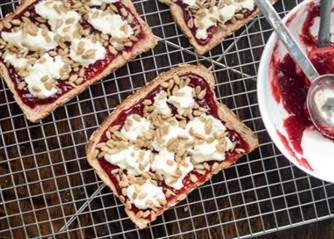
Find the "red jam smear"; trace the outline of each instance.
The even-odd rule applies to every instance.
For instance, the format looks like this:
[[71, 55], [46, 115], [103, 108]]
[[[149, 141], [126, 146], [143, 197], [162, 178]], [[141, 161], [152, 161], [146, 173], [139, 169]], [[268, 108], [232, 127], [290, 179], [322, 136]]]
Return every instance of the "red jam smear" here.
[[320, 7], [319, 5], [315, 5], [315, 3], [310, 3], [310, 4], [307, 9], [307, 15], [304, 23], [302, 27], [302, 33], [300, 36], [300, 40], [307, 46], [314, 48], [316, 47], [316, 41], [315, 37], [311, 34], [311, 26], [314, 24], [315, 18], [320, 16]]
[[[218, 112], [218, 108], [214, 100], [215, 99], [214, 94], [206, 80], [201, 77], [197, 75], [192, 73], [187, 73], [179, 77], [186, 77], [190, 78], [189, 86], [194, 88], [199, 85], [203, 89], [207, 90], [206, 96], [201, 100], [195, 99], [198, 104], [202, 107], [210, 110], [206, 113], [218, 119], [219, 119]], [[161, 91], [164, 90], [162, 86], [159, 86], [147, 94], [145, 98], [141, 100], [130, 108], [126, 109], [119, 113], [117, 118], [110, 126], [120, 125], [122, 127], [127, 117], [133, 114], [137, 114], [143, 117], [143, 111], [144, 105], [141, 103], [146, 99], [153, 100], [156, 95]], [[106, 158], [99, 158], [98, 160], [102, 169], [103, 169], [115, 186], [117, 191], [120, 196], [121, 194], [121, 188], [117, 185], [120, 185], [116, 177], [110, 172], [114, 169], [119, 167], [111, 164], [104, 159]], [[236, 143], [236, 148], [243, 148], [246, 152], [250, 152], [250, 148], [248, 144], [243, 140], [239, 133], [233, 130], [230, 130], [228, 136], [231, 141]], [[189, 177], [190, 173], [183, 179], [184, 187], [179, 190], [174, 190], [166, 185], [165, 183], [160, 181], [159, 184], [163, 189], [164, 193], [167, 188], [173, 190], [176, 196], [188, 191], [188, 189], [193, 187], [195, 184], [190, 181]], [[227, 151], [225, 161], [233, 163], [240, 157], [239, 153]], [[204, 183], [211, 171], [206, 171], [204, 175], [200, 174], [194, 170], [191, 173], [196, 175], [198, 177], [198, 181]], [[104, 131], [101, 137], [99, 142], [105, 142], [108, 140]], [[133, 205], [131, 210], [135, 212], [140, 210]], [[216, 161], [212, 161], [214, 160], [206, 162], [211, 166]], [[169, 197], [168, 201], [174, 200], [176, 197]], [[172, 111], [176, 111], [173, 105], [169, 105], [172, 109]]]
[[[32, 96], [27, 87], [21, 90], [18, 87], [20, 80], [19, 76], [17, 75], [13, 66], [9, 66], [9, 75], [11, 79], [15, 86], [15, 89], [21, 99], [25, 104], [31, 108], [35, 108], [37, 105], [41, 105], [48, 104], [55, 102], [58, 98], [70, 91], [73, 87], [68, 84], [67, 81], [63, 81], [59, 80], [57, 84], [57, 93], [45, 99], [40, 99], [36, 97]], [[91, 80], [101, 73], [107, 66], [111, 64], [114, 59], [120, 54], [119, 52], [116, 56], [110, 53], [110, 51], [106, 47], [107, 52], [105, 58], [96, 62], [88, 67], [85, 72], [84, 79], [81, 84]], [[21, 19], [26, 12], [30, 12], [30, 20], [37, 25], [40, 25], [36, 20], [37, 13], [35, 11], [35, 5], [41, 1], [38, 0], [26, 7], [21, 13], [17, 15], [14, 19]], [[138, 19], [132, 14], [129, 8], [124, 5], [119, 1], [114, 3], [117, 9], [125, 8], [126, 10], [134, 16], [134, 20], [130, 25], [132, 28], [139, 25]], [[90, 28], [92, 33], [99, 32], [91, 26], [86, 20], [83, 20], [81, 24], [85, 29]], [[127, 52], [131, 52], [137, 44], [133, 44], [133, 46], [125, 48]], [[137, 38], [141, 39], [145, 38], [145, 33], [142, 31]], [[5, 63], [1, 57], [0, 60], [4, 65]], [[6, 29], [2, 30], [9, 32], [12, 30]], [[74, 74], [72, 71], [69, 75], [70, 76]], [[96, 6], [93, 8], [97, 8], [100, 6]]]
[[[194, 38], [199, 45], [204, 46], [208, 44], [214, 37], [215, 33], [218, 31], [219, 27], [220, 26], [211, 26], [207, 31], [207, 35], [209, 36], [205, 39], [198, 39], [196, 36], [196, 31], [197, 29], [194, 25], [194, 27], [190, 29]], [[182, 10], [183, 18], [186, 23], [192, 18], [193, 19], [194, 19], [194, 15], [192, 13], [189, 9], [189, 6], [182, 1], [184, 0], [177, 0], [177, 1], [173, 3], [177, 4]], [[239, 13], [244, 15], [244, 18], [246, 18], [253, 14], [256, 9], [256, 6], [252, 11], [248, 10], [242, 13], [241, 10]], [[233, 23], [229, 20], [230, 21], [226, 21], [225, 24], [227, 27]]]
[[[306, 97], [309, 86], [309, 81], [289, 54], [285, 55], [280, 61], [277, 61], [277, 54], [278, 44], [277, 42], [274, 48], [274, 53], [271, 59], [270, 65], [273, 71], [273, 79], [271, 83], [272, 93], [277, 103], [281, 102], [290, 116], [285, 119], [283, 125], [287, 133], [287, 138], [280, 134], [280, 136], [287, 149], [290, 149], [289, 142], [295, 151], [303, 155], [303, 151], [301, 145], [302, 137], [305, 130], [310, 128], [315, 129], [309, 117], [306, 107]], [[302, 27], [302, 31], [300, 38], [306, 48], [310, 51], [311, 55], [308, 56], [320, 74], [334, 74], [334, 64], [333, 60], [334, 56], [334, 48], [324, 54], [320, 54], [316, 53], [316, 39], [311, 33], [310, 28], [313, 24], [315, 20], [320, 14], [320, 7], [315, 5], [314, 3], [310, 3], [308, 7], [306, 19]], [[312, 170], [312, 169], [305, 158], [300, 159], [299, 160], [291, 148], [290, 153], [299, 161], [299, 163], [308, 169]], [[288, 21], [289, 24], [295, 16], [293, 16]]]
[[298, 158], [295, 152], [290, 146], [289, 142], [285, 136], [283, 135], [277, 130], [278, 131], [276, 131], [281, 140], [281, 141], [290, 154], [291, 155], [296, 159], [300, 166], [301, 166], [311, 171], [313, 171], [313, 169], [305, 158]]

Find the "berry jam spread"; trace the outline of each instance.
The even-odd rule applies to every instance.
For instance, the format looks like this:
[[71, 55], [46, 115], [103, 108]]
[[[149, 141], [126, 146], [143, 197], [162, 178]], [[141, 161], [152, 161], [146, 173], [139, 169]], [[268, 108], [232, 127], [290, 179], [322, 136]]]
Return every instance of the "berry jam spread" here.
[[[219, 119], [218, 112], [218, 108], [214, 98], [214, 94], [206, 80], [195, 74], [188, 73], [188, 74], [180, 76], [180, 78], [185, 77], [190, 78], [189, 86], [194, 88], [199, 85], [202, 89], [206, 89], [206, 93], [205, 97], [201, 100], [195, 98], [195, 100], [200, 106], [210, 110], [206, 113], [214, 117]], [[137, 114], [143, 117], [143, 110], [144, 106], [142, 102], [146, 99], [153, 100], [154, 98], [163, 88], [162, 86], [158, 86], [137, 103], [129, 108], [124, 110], [120, 112], [116, 120], [111, 123], [110, 127], [117, 125], [123, 126], [126, 118], [132, 114]], [[181, 194], [188, 191], [188, 189], [194, 187], [195, 183], [192, 182], [189, 178], [189, 174], [195, 174], [198, 179], [198, 183], [203, 183], [207, 180], [207, 176], [212, 172], [206, 169], [203, 175], [193, 170], [183, 179], [183, 188], [179, 190], [175, 190], [169, 187], [162, 181], [157, 184], [162, 187], [164, 192], [169, 188], [173, 190], [176, 196], [167, 198], [168, 201], [175, 200], [176, 197]], [[104, 157], [98, 159], [101, 167], [109, 177], [115, 186], [117, 191], [120, 196], [121, 194], [121, 189], [118, 181], [114, 174], [111, 173], [112, 170], [118, 168], [118, 166], [113, 165], [106, 161]], [[236, 131], [232, 130], [228, 130], [228, 136], [231, 141], [236, 143], [236, 148], [243, 148], [247, 153], [251, 152], [249, 146]], [[227, 151], [225, 161], [233, 163], [241, 156], [236, 152]], [[108, 141], [105, 132], [101, 137], [99, 143]], [[138, 209], [132, 204], [132, 210], [137, 213]], [[215, 161], [206, 161], [210, 166], [214, 164]], [[174, 106], [170, 105], [168, 106], [172, 108], [172, 112], [176, 111]]]
[[[303, 134], [306, 129], [315, 129], [309, 117], [306, 107], [306, 97], [309, 85], [309, 81], [302, 72], [290, 55], [285, 55], [281, 60], [277, 60], [277, 56], [274, 54], [271, 60], [270, 66], [273, 71], [272, 92], [277, 103], [282, 102], [283, 106], [290, 116], [286, 118], [283, 125], [288, 135], [287, 140], [283, 135], [279, 134], [283, 142], [292, 155], [296, 156], [294, 151], [302, 155], [303, 151], [301, 145]], [[313, 53], [316, 49], [316, 39], [311, 33], [310, 28], [313, 24], [316, 17], [319, 17], [321, 8], [313, 3], [311, 3], [307, 12], [307, 16], [302, 28], [300, 39], [310, 53], [309, 57], [311, 61], [320, 74], [334, 73], [334, 49], [326, 54], [321, 54]], [[311, 170], [311, 168], [306, 159], [299, 159], [299, 163], [305, 167]], [[278, 43], [276, 43], [274, 53], [278, 47]], [[292, 146], [294, 150], [290, 149], [289, 142]], [[287, 25], [291, 22], [290, 18]]]
[[[215, 33], [218, 31], [219, 27], [218, 25], [210, 27], [207, 31], [207, 35], [209, 36], [205, 39], [199, 39], [196, 37], [196, 33], [197, 29], [195, 25], [190, 29], [193, 36], [196, 41], [199, 45], [204, 46], [208, 44], [214, 37]], [[186, 23], [191, 19], [195, 19], [194, 15], [193, 14], [190, 10], [188, 5], [183, 2], [185, 1], [181, 0], [178, 0], [174, 3], [177, 4], [182, 10], [183, 18]], [[245, 9], [243, 10], [245, 11], [240, 11], [239, 14], [241, 14], [246, 18], [250, 16], [256, 10], [256, 6], [252, 11]], [[227, 27], [232, 24], [231, 20], [229, 20], [224, 23]]]
[[[20, 79], [15, 70], [13, 66], [9, 66], [9, 75], [15, 85], [15, 89], [18, 93], [23, 102], [31, 108], [34, 108], [38, 105], [48, 104], [53, 102], [57, 100], [57, 99], [71, 90], [74, 86], [69, 85], [67, 80], [63, 81], [58, 79], [57, 86], [57, 93], [47, 98], [42, 99], [32, 96], [27, 87], [21, 90], [18, 86], [20, 82]], [[87, 81], [90, 81], [96, 77], [109, 65], [110, 65], [115, 58], [123, 52], [118, 52], [117, 55], [113, 55], [106, 46], [106, 54], [104, 60], [99, 60], [85, 69], [85, 73], [83, 77], [83, 81], [79, 84], [83, 84]], [[40, 24], [36, 19], [37, 15], [35, 11], [35, 5], [41, 0], [38, 0], [31, 4], [13, 19], [21, 19], [26, 12], [30, 12], [30, 21], [38, 26]], [[82, 20], [81, 24], [85, 29], [90, 28], [92, 34], [99, 32], [91, 26], [86, 20]], [[124, 5], [119, 1], [112, 4], [118, 9], [125, 8], [127, 12], [131, 13], [130, 9]], [[134, 19], [130, 25], [133, 28], [140, 24], [133, 14]], [[142, 30], [137, 39], [145, 39], [145, 34]], [[138, 44], [134, 44], [130, 47], [127, 47], [125, 51], [132, 52], [133, 48]], [[74, 72], [71, 72], [69, 75], [70, 78]], [[3, 31], [12, 31], [7, 29], [3, 29]], [[3, 59], [0, 58], [0, 60], [4, 65]], [[95, 6], [95, 8], [99, 8], [99, 6]], [[123, 20], [125, 19], [122, 15]]]

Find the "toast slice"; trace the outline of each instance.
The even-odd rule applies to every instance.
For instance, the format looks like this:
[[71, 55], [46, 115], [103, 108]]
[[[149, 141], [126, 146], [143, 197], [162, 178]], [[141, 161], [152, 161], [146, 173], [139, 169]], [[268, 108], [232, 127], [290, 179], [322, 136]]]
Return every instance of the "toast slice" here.
[[14, 98], [23, 111], [27, 119], [32, 122], [37, 122], [45, 117], [58, 107], [62, 105], [83, 91], [89, 86], [127, 63], [140, 54], [154, 47], [157, 42], [149, 27], [139, 16], [130, 0], [75, 1], [55, 0], [24, 0], [18, 7], [15, 12], [5, 17], [0, 24], [0, 73], [14, 96]]
[[199, 65], [181, 65], [162, 74], [145, 86], [126, 99], [109, 115], [101, 125], [91, 136], [86, 149], [87, 159], [98, 175], [120, 200], [124, 204], [127, 215], [139, 228], [143, 228], [153, 221], [166, 210], [187, 197], [190, 192], [207, 181], [221, 170], [227, 168], [245, 154], [250, 152], [257, 147], [258, 141], [254, 133], [233, 114], [225, 105], [218, 103], [214, 93], [214, 76], [208, 69]]
[[[220, 0], [216, 1], [200, 0], [158, 0], [161, 2], [169, 6], [171, 14], [173, 18], [181, 30], [189, 40], [191, 44], [199, 55], [203, 55], [212, 49], [225, 39], [228, 36], [250, 21], [255, 16], [260, 12], [256, 7], [253, 0]], [[271, 0], [272, 3], [278, 0]]]

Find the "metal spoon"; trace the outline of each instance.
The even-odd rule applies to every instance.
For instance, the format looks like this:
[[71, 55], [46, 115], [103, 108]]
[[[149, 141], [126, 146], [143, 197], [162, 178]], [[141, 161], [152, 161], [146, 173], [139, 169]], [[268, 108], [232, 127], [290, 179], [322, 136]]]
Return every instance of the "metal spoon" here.
[[[287, 49], [311, 83], [307, 95], [306, 103], [309, 114], [312, 121], [315, 126], [321, 133], [330, 138], [334, 138], [334, 86], [334, 74], [320, 75], [314, 67], [301, 47], [294, 38], [291, 33], [283, 23], [275, 10], [269, 1], [265, 0], [255, 0], [255, 3], [276, 32]], [[330, 5], [329, 9], [331, 9]]]
[[321, 0], [320, 5], [320, 22], [318, 35], [317, 44], [316, 42], [317, 48], [325, 48], [330, 46], [331, 42], [330, 26], [332, 2], [332, 0]]

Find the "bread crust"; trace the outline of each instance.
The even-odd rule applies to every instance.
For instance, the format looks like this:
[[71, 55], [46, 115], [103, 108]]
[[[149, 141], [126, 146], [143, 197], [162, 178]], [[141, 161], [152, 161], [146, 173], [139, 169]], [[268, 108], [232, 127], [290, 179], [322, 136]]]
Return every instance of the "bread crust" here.
[[[107, 76], [111, 73], [129, 62], [140, 54], [145, 52], [152, 48], [157, 44], [157, 40], [147, 23], [142, 20], [138, 14], [135, 8], [130, 0], [121, 0], [124, 5], [127, 6], [132, 13], [136, 18], [141, 26], [145, 37], [136, 42], [136, 46], [132, 47], [131, 51], [126, 50], [128, 54], [124, 55], [120, 54], [100, 73], [93, 78], [77, 86], [61, 96], [53, 102], [48, 104], [37, 105], [35, 108], [31, 108], [23, 102], [15, 88], [6, 65], [0, 61], [0, 73], [4, 79], [12, 93], [15, 100], [22, 110], [27, 119], [32, 122], [35, 123], [39, 121], [47, 116], [56, 109], [72, 99], [97, 81]], [[2, 31], [6, 22], [9, 23], [13, 18], [21, 13], [32, 4], [36, 2], [36, 0], [23, 0], [14, 13], [6, 16], [0, 24], [0, 32]]]
[[[94, 156], [94, 151], [100, 140], [100, 138], [122, 111], [130, 108], [139, 101], [144, 98], [153, 90], [163, 82], [171, 78], [175, 75], [187, 73], [195, 73], [206, 79], [213, 91], [215, 83], [214, 76], [209, 70], [202, 66], [198, 65], [186, 65], [181, 65], [161, 74], [147, 85], [139, 89], [132, 95], [125, 99], [103, 122], [100, 126], [91, 136], [87, 145], [86, 151], [87, 159], [90, 164], [101, 179], [113, 192], [118, 198], [119, 196], [115, 186], [101, 167], [98, 161]], [[252, 131], [238, 119], [232, 111], [228, 107], [223, 104], [219, 104], [214, 94], [213, 93], [214, 100], [219, 107], [219, 117], [226, 122], [226, 126], [237, 131], [240, 135], [247, 143], [249, 146], [249, 151], [254, 150], [258, 144], [258, 140]], [[229, 167], [233, 163], [226, 161], [222, 161], [219, 166], [218, 170], [208, 174], [206, 179], [202, 182], [199, 181], [185, 191], [184, 194], [187, 195], [196, 188], [204, 183], [221, 170]], [[148, 223], [154, 220], [148, 220], [141, 218], [137, 218], [133, 211], [129, 210], [126, 207], [125, 210], [130, 219], [140, 228], [146, 227]], [[176, 196], [173, 200], [168, 201], [167, 205], [161, 210], [156, 213], [156, 217], [160, 215], [166, 210], [180, 201]], [[238, 158], [244, 155], [240, 154]]]
[[[223, 41], [227, 37], [252, 20], [260, 12], [257, 8], [251, 15], [243, 19], [237, 19], [235, 23], [228, 25], [226, 30], [224, 30], [219, 26], [217, 31], [211, 39], [206, 45], [200, 45], [197, 41], [187, 24], [184, 20], [182, 10], [178, 5], [171, 0], [158, 0], [161, 2], [169, 6], [171, 14], [174, 20], [181, 30], [185, 35], [193, 47], [197, 54], [202, 55], [206, 54], [207, 52], [211, 50]], [[272, 4], [279, 0], [271, 0]]]

